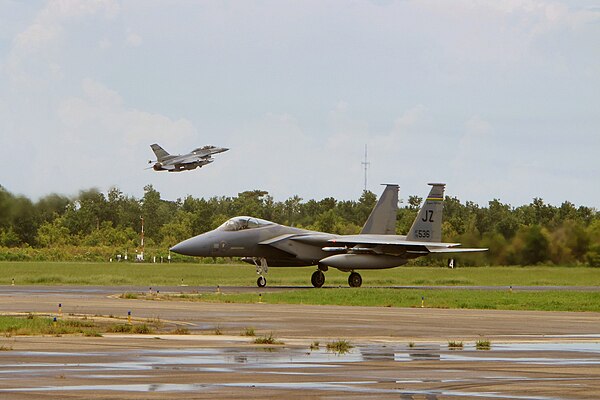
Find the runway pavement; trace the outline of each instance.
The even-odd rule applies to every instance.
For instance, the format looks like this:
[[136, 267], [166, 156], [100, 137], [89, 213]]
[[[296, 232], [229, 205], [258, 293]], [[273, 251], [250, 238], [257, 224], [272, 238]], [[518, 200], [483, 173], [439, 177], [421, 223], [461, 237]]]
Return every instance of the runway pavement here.
[[[463, 398], [583, 399], [600, 398], [600, 313], [549, 312], [291, 305], [204, 303], [180, 301], [121, 299], [113, 295], [125, 292], [147, 291], [151, 288], [1, 286], [0, 291], [0, 313], [34, 312], [57, 315], [59, 302], [65, 319], [71, 314], [93, 318], [101, 316], [125, 317], [130, 310], [136, 320], [161, 320], [166, 331], [177, 325], [189, 329], [193, 335], [107, 335], [97, 338], [67, 335], [60, 337], [0, 337], [0, 346], [9, 351], [0, 352], [0, 398], [283, 398], [425, 398], [430, 399]], [[285, 344], [267, 346], [254, 345], [253, 338], [240, 335], [251, 326], [259, 337], [271, 334]], [[328, 352], [325, 345], [338, 339], [348, 340], [354, 347], [347, 355]], [[163, 292], [212, 291], [216, 288], [167, 287], [151, 289]], [[491, 340], [491, 351], [476, 350], [473, 343], [482, 338]], [[463, 350], [449, 350], [448, 341], [464, 342]], [[256, 288], [222, 288], [222, 290], [256, 291]], [[218, 328], [223, 335], [213, 335]]]

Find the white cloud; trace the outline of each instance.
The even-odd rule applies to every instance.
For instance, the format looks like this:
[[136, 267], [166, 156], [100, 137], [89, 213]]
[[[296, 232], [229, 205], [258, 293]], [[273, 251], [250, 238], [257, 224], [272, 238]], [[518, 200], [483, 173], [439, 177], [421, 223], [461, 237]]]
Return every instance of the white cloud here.
[[490, 165], [495, 151], [493, 139], [493, 129], [490, 123], [479, 116], [475, 115], [468, 119], [465, 124], [463, 133], [458, 142], [457, 149], [454, 155], [452, 163], [456, 175], [462, 175], [467, 176], [471, 179], [481, 180], [488, 171], [485, 166]]
[[66, 24], [74, 20], [102, 13], [107, 18], [113, 18], [119, 11], [120, 7], [115, 0], [58, 0], [48, 2], [46, 6], [38, 12], [32, 23], [15, 37], [12, 47], [8, 55], [7, 70], [13, 81], [30, 85], [38, 80], [44, 79], [45, 74], [40, 75], [40, 71], [44, 71], [45, 65], [51, 65], [48, 77], [61, 78], [61, 74], [55, 74], [56, 69], [60, 69], [60, 64], [57, 58], [58, 51], [66, 35]]
[[421, 9], [427, 14], [427, 23], [438, 28], [443, 34], [435, 35], [430, 45], [439, 47], [436, 57], [442, 55], [441, 59], [435, 60], [445, 66], [447, 78], [451, 81], [464, 81], [472, 76], [491, 72], [504, 73], [531, 66], [535, 68], [548, 68], [548, 61], [556, 59], [556, 53], [539, 44], [558, 35], [571, 35], [575, 32], [592, 26], [600, 21], [600, 11], [570, 7], [563, 3], [539, 0], [518, 0], [475, 2], [467, 0], [449, 2], [429, 1], [412, 3], [417, 10]]
[[154, 114], [130, 108], [124, 106], [122, 97], [118, 93], [91, 79], [85, 79], [82, 84], [83, 96], [70, 98], [64, 101], [59, 105], [58, 112], [65, 131], [73, 136], [77, 136], [79, 132], [88, 132], [83, 136], [87, 138], [97, 136], [121, 145], [134, 146], [150, 144], [152, 140], [156, 141], [167, 140], [173, 144], [179, 144], [192, 136], [195, 131], [190, 121], [183, 119], [175, 120], [159, 114]]
[[400, 117], [394, 121], [394, 127], [393, 132], [397, 134], [402, 135], [411, 130], [414, 129], [417, 124], [422, 121], [424, 117], [426, 112], [426, 108], [422, 105], [418, 105], [408, 110]]
[[[31, 161], [4, 178], [6, 186], [33, 196], [55, 191], [73, 193], [84, 187], [118, 185], [128, 194], [152, 182], [170, 199], [189, 194], [197, 196], [229, 195], [260, 187], [282, 198], [298, 193], [307, 198], [323, 197], [358, 198], [362, 189], [364, 145], [369, 145], [369, 188], [378, 193], [379, 182], [398, 182], [404, 194], [423, 194], [427, 180], [446, 180], [449, 192], [481, 203], [498, 196], [517, 204], [530, 199], [531, 180], [554, 183], [534, 188], [539, 196], [561, 198], [565, 187], [574, 202], [600, 198], [598, 189], [569, 183], [597, 176], [600, 59], [596, 41], [599, 36], [598, 9], [578, 7], [567, 1], [435, 1], [347, 2], [340, 1], [283, 3], [271, 0], [227, 3], [79, 1], [55, 1], [44, 3], [0, 2], [0, 15], [11, 16], [9, 23], [0, 22], [0, 36], [5, 46], [0, 49], [0, 129], [8, 163], [19, 166], [25, 153]], [[152, 155], [148, 144], [158, 142], [175, 154], [208, 143], [232, 148], [203, 170], [179, 174], [162, 174], [141, 170]], [[145, 51], [132, 51], [130, 46], [143, 46]]]
[[133, 47], [138, 47], [143, 43], [143, 39], [142, 38], [139, 34], [132, 32], [128, 32], [126, 39], [126, 42], [128, 46]]
[[62, 29], [59, 25], [53, 22], [45, 22], [41, 21], [32, 24], [24, 31], [17, 35], [14, 42], [14, 50], [22, 54], [25, 54], [40, 50], [47, 46], [52, 42], [56, 41], [61, 36]]
[[102, 38], [98, 43], [98, 47], [103, 50], [107, 50], [111, 48], [112, 46], [112, 44], [110, 40], [106, 38]]

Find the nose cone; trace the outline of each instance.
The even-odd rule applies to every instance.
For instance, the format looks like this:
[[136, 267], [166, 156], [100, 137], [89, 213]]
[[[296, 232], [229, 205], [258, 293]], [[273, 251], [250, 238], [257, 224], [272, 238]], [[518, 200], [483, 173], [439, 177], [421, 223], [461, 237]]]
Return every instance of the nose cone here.
[[179, 254], [191, 256], [210, 256], [210, 247], [211, 243], [210, 236], [205, 234], [202, 234], [183, 241], [177, 244], [170, 249], [172, 251]]
[[219, 147], [221, 148], [217, 148], [216, 153], [221, 153], [229, 150], [229, 148]]

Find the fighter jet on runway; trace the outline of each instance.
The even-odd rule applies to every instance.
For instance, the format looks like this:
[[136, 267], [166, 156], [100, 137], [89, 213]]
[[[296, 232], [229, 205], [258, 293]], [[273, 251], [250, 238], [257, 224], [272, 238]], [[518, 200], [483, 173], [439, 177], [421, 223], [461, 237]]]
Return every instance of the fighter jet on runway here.
[[355, 270], [364, 269], [381, 269], [397, 267], [407, 263], [411, 259], [433, 253], [478, 252], [488, 250], [482, 248], [472, 249], [455, 247], [460, 243], [441, 243], [441, 233], [443, 200], [445, 184], [434, 183], [407, 236], [395, 235], [396, 217], [398, 202], [398, 185], [387, 185], [381, 197], [358, 235], [339, 235], [301, 229], [282, 225], [252, 217], [243, 216], [231, 218], [215, 230], [188, 239], [170, 248], [174, 252], [185, 255], [207, 257], [243, 257], [242, 260], [255, 265], [259, 276], [256, 284], [261, 288], [267, 284], [264, 276], [268, 271], [268, 267], [295, 267], [316, 265], [317, 269], [312, 275], [311, 281], [314, 287], [321, 287], [325, 281], [324, 271], [331, 267], [350, 273], [348, 282], [351, 287], [360, 287], [363, 279]]
[[151, 147], [157, 158], [157, 161], [148, 161], [155, 164], [151, 167], [157, 171], [162, 171], [166, 170], [170, 172], [179, 172], [185, 170], [192, 170], [196, 168], [201, 167], [214, 161], [211, 155], [224, 152], [230, 149], [208, 145], [195, 149], [191, 152], [183, 155], [171, 155], [160, 146], [157, 144], [152, 144]]

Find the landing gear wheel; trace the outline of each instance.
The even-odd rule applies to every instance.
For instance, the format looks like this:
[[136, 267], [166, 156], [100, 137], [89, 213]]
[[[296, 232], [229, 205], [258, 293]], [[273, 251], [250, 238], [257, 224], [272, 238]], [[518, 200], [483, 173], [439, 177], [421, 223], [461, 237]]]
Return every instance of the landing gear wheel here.
[[312, 285], [316, 288], [318, 288], [322, 287], [325, 281], [325, 277], [324, 273], [320, 270], [318, 270], [313, 273], [311, 277], [311, 281]]
[[260, 287], [265, 287], [266, 285], [266, 278], [262, 276], [260, 276], [257, 280], [257, 286]]
[[455, 259], [451, 258], [449, 258], [447, 264], [448, 268], [452, 268], [451, 269], [456, 267], [456, 264]]
[[360, 287], [362, 283], [362, 279], [359, 273], [353, 272], [349, 275], [348, 282], [350, 287]]

